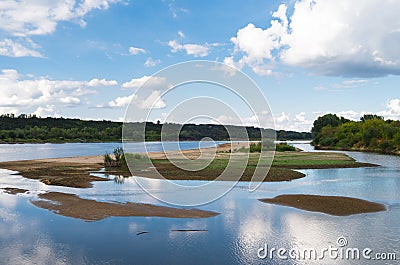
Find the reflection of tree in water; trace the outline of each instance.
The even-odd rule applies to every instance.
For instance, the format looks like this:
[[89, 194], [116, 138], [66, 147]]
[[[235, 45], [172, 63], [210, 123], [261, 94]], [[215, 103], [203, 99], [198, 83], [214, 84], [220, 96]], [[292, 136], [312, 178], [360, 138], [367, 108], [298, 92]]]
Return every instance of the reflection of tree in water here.
[[124, 176], [120, 175], [118, 175], [114, 177], [114, 182], [118, 184], [122, 184], [126, 181], [125, 180]]

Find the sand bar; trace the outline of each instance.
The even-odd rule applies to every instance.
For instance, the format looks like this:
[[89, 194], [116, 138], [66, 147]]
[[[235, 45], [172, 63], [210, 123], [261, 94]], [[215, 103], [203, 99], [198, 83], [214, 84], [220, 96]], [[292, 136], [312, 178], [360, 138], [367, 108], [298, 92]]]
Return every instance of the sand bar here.
[[338, 196], [305, 195], [303, 194], [290, 194], [286, 195], [281, 195], [271, 198], [260, 199], [261, 202], [293, 207], [298, 209], [315, 212], [319, 212], [331, 215], [340, 216], [345, 216], [357, 214], [378, 212], [386, 210], [386, 207], [382, 204], [377, 203], [355, 198]]

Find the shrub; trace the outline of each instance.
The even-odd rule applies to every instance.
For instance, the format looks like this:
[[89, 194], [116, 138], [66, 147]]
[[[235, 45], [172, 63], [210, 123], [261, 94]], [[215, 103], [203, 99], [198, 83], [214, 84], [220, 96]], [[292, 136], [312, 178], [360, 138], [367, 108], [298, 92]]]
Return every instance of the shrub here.
[[280, 152], [291, 151], [296, 151], [296, 148], [290, 145], [288, 145], [285, 141], [284, 143], [280, 143], [276, 145], [276, 151]]
[[262, 145], [260, 141], [259, 143], [251, 143], [250, 146], [250, 153], [257, 153], [255, 152], [260, 153], [261, 151]]
[[107, 167], [120, 167], [124, 165], [126, 165], [125, 157], [124, 153], [123, 148], [119, 147], [119, 148], [114, 149], [113, 155], [114, 153], [114, 158], [108, 153], [107, 152], [104, 156], [104, 166]]

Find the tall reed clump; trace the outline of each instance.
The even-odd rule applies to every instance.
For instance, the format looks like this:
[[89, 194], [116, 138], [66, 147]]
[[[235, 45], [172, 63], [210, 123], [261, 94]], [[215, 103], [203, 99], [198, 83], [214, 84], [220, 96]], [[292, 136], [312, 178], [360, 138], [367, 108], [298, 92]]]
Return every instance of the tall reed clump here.
[[126, 163], [124, 151], [122, 147], [117, 147], [119, 148], [115, 148], [113, 152], [113, 156], [108, 153], [104, 154], [103, 158], [105, 167], [120, 167], [126, 165]]

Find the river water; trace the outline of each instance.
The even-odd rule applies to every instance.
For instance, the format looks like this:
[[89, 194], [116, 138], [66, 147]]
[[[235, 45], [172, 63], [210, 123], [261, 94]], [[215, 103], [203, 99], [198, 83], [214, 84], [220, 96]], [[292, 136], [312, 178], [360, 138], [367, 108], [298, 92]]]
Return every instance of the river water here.
[[[307, 177], [289, 182], [264, 183], [254, 192], [247, 191], [248, 183], [240, 183], [222, 198], [197, 208], [219, 212], [218, 216], [206, 219], [184, 219], [149, 217], [114, 217], [94, 222], [89, 222], [57, 215], [47, 210], [37, 208], [29, 202], [38, 193], [45, 191], [57, 191], [77, 194], [82, 197], [101, 201], [140, 202], [164, 205], [140, 189], [133, 178], [128, 178], [121, 184], [111, 181], [95, 183], [92, 189], [79, 189], [47, 186], [37, 181], [25, 179], [7, 170], [0, 169], [0, 187], [17, 187], [32, 190], [29, 194], [11, 195], [0, 192], [0, 264], [398, 264], [398, 261], [381, 261], [341, 257], [340, 252], [350, 248], [371, 249], [370, 257], [374, 258], [376, 253], [395, 253], [400, 260], [400, 157], [385, 155], [345, 152], [360, 162], [368, 162], [382, 165], [374, 168], [303, 170]], [[261, 203], [258, 199], [292, 193], [352, 196], [385, 204], [388, 210], [383, 212], [340, 217], [304, 211], [288, 207]], [[0, 145], [0, 160], [5, 161], [11, 160], [82, 155], [100, 155], [111, 151], [118, 145], [114, 143], [86, 144]], [[315, 249], [318, 253], [317, 259], [292, 258], [287, 254], [291, 250], [302, 250]], [[287, 249], [286, 254], [260, 259], [260, 248]], [[150, 180], [154, 186], [152, 192], [169, 192], [162, 189], [163, 180]], [[339, 255], [325, 253], [324, 259], [319, 259], [324, 248], [338, 248]], [[313, 148], [306, 142], [292, 142], [293, 145], [310, 152]], [[192, 142], [180, 147], [187, 149], [199, 147], [199, 142]], [[196, 232], [176, 232], [181, 229], [207, 230]], [[338, 245], [337, 238], [345, 239], [346, 246]], [[152, 143], [151, 150], [158, 150], [160, 144]], [[141, 230], [149, 233], [137, 235]]]

